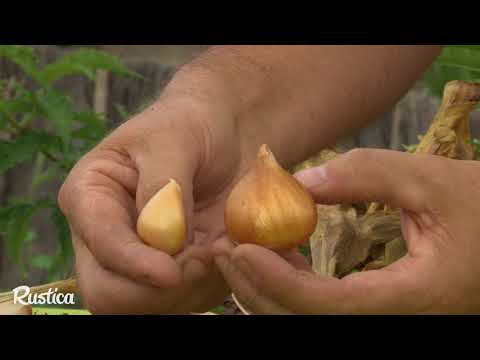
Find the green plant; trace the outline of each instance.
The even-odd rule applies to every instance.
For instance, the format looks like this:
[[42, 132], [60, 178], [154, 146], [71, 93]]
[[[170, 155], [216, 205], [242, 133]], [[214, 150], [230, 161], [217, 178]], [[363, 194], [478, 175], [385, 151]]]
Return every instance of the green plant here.
[[427, 87], [436, 97], [441, 97], [446, 83], [453, 80], [480, 81], [480, 45], [455, 45], [444, 47], [441, 54], [425, 74], [424, 79]]
[[[17, 78], [0, 79], [0, 176], [24, 163], [33, 162], [33, 174], [28, 192], [17, 198], [8, 198], [4, 204], [0, 204], [0, 234], [3, 238], [7, 256], [19, 269], [26, 278], [32, 266], [47, 271], [51, 280], [61, 278], [70, 273], [72, 250], [69, 227], [56, 202], [56, 196], [42, 194], [39, 187], [49, 182], [62, 182], [80, 158], [107, 135], [106, 117], [91, 110], [79, 112], [69, 95], [58, 90], [56, 84], [59, 79], [73, 75], [81, 75], [94, 82], [98, 70], [105, 70], [120, 76], [139, 77], [128, 69], [117, 58], [106, 53], [88, 49], [82, 49], [69, 53], [52, 63], [42, 66], [33, 48], [17, 45], [1, 45], [0, 56], [17, 65], [27, 77], [33, 80], [34, 86], [27, 86]], [[27, 256], [29, 246], [35, 241], [40, 241], [32, 224], [33, 217], [44, 212], [49, 213], [50, 219], [56, 228], [57, 238], [57, 248], [55, 255], [35, 254], [31, 257]]]

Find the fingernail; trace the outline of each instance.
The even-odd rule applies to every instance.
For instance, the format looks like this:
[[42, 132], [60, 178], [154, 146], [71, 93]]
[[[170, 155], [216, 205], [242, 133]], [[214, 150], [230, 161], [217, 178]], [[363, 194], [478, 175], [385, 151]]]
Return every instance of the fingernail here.
[[294, 175], [296, 179], [302, 183], [307, 188], [321, 185], [327, 181], [327, 174], [325, 166], [318, 167], [303, 170], [299, 172]]
[[249, 263], [242, 258], [238, 258], [234, 260], [234, 264], [240, 272], [246, 276], [249, 280], [254, 281], [255, 281], [255, 276], [256, 276]]

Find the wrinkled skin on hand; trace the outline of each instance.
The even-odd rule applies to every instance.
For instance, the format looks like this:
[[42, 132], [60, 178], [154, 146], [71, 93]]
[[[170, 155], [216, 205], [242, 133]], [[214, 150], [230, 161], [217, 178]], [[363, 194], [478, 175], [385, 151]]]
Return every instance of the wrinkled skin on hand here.
[[353, 274], [341, 279], [322, 277], [313, 274], [305, 260], [295, 254], [280, 255], [253, 245], [234, 246], [226, 237], [215, 244], [216, 262], [236, 296], [243, 305], [255, 314], [464, 314], [480, 312], [480, 243], [478, 239], [480, 227], [477, 217], [480, 205], [480, 162], [453, 160], [433, 155], [411, 154], [385, 150], [357, 149], [345, 154], [323, 166], [302, 171], [295, 176], [313, 193], [317, 202], [323, 204], [377, 202], [388, 204], [401, 210], [402, 232], [408, 247], [408, 254], [386, 268]]
[[[213, 262], [211, 245], [223, 232], [223, 207], [232, 183], [239, 175], [238, 146], [234, 135], [226, 125], [221, 137], [213, 134], [206, 120], [215, 119], [227, 123], [230, 114], [219, 106], [213, 109], [189, 98], [176, 97], [175, 102], [159, 102], [120, 127], [79, 162], [66, 180], [59, 194], [59, 203], [70, 224], [76, 257], [76, 269], [81, 298], [87, 307], [93, 314], [181, 314], [206, 311], [221, 303], [228, 293], [228, 287]], [[137, 217], [150, 198], [171, 180], [175, 179], [182, 186], [189, 230], [188, 243], [184, 251], [173, 257], [149, 247], [140, 240], [136, 233]], [[218, 147], [232, 155], [219, 160], [214, 157]]]

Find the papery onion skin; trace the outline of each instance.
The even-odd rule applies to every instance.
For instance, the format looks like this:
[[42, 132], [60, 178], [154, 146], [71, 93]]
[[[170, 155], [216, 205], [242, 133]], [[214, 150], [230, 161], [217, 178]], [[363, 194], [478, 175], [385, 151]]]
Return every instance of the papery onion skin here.
[[239, 244], [255, 244], [277, 252], [291, 250], [309, 239], [315, 231], [318, 218], [316, 206], [310, 194], [295, 178], [278, 164], [268, 146], [263, 145], [259, 152], [254, 166], [236, 186], [227, 201], [225, 213], [225, 223], [227, 232], [232, 240]]

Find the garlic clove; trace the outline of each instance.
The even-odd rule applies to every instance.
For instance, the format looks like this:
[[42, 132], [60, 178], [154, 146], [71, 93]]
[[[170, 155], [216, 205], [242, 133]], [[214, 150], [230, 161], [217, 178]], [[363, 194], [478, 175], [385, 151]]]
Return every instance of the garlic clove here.
[[173, 256], [182, 250], [187, 237], [187, 228], [181, 187], [174, 180], [170, 180], [170, 182], [155, 195], [148, 203], [140, 214], [137, 224], [137, 231], [140, 238], [149, 246]]
[[315, 203], [310, 194], [294, 177], [280, 166], [267, 145], [262, 145], [254, 165], [250, 171], [241, 179], [228, 198], [225, 211], [225, 223], [227, 231], [232, 240], [240, 244], [256, 244], [275, 251], [283, 251], [292, 249], [309, 239], [315, 230], [318, 216]]

